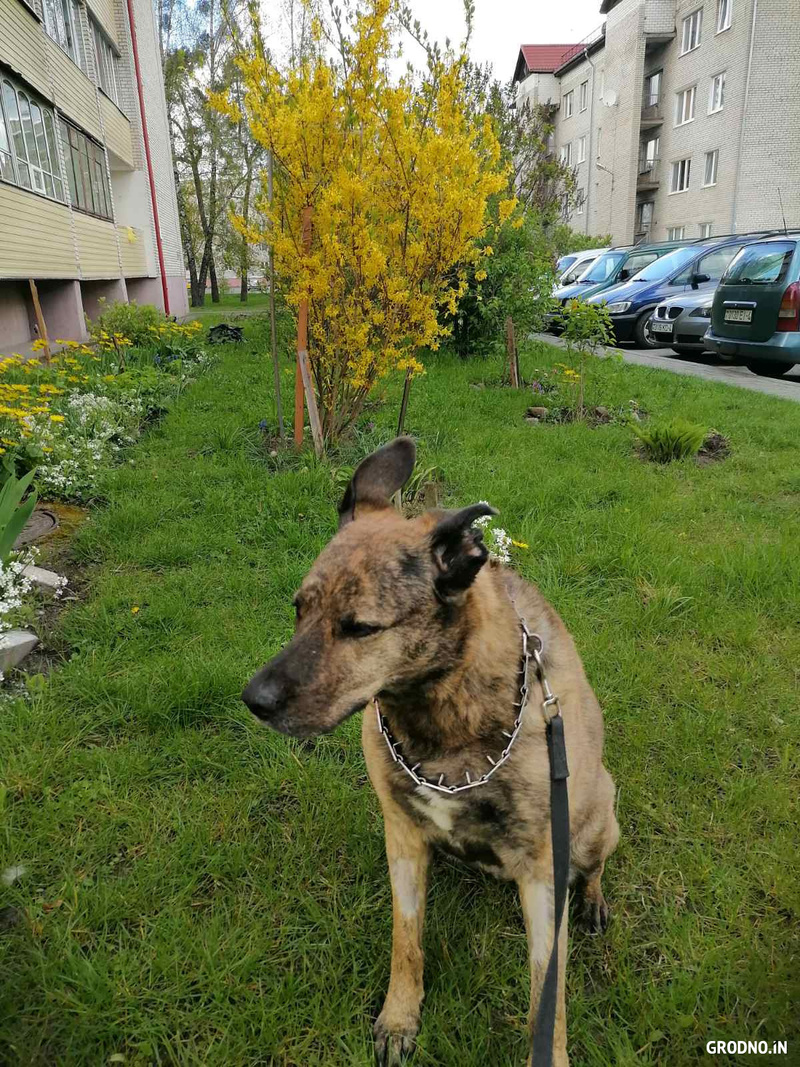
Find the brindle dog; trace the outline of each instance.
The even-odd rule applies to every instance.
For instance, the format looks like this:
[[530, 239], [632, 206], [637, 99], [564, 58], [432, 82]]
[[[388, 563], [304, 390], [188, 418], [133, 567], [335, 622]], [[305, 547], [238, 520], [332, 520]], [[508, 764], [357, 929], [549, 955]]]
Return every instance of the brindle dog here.
[[[248, 707], [271, 727], [299, 738], [327, 732], [377, 698], [404, 755], [431, 782], [464, 783], [467, 770], [478, 778], [505, 746], [519, 697], [521, 634], [518, 612], [542, 639], [547, 678], [562, 703], [570, 777], [571, 872], [583, 882], [583, 917], [593, 931], [605, 930], [609, 913], [600, 887], [604, 863], [618, 842], [613, 782], [602, 762], [603, 718], [573, 642], [562, 621], [537, 590], [510, 571], [491, 561], [473, 521], [494, 511], [483, 503], [454, 512], [434, 510], [408, 521], [392, 507], [391, 500], [413, 471], [415, 452], [411, 439], [399, 438], [367, 458], [357, 469], [340, 508], [339, 532], [319, 556], [295, 598], [297, 625], [292, 642], [253, 677], [242, 696]], [[389, 993], [374, 1028], [379, 1063], [395, 1065], [411, 1050], [418, 1030], [423, 989], [422, 934], [430, 850], [434, 844], [494, 875], [518, 882], [528, 939], [531, 976], [531, 1027], [534, 1020], [553, 937], [553, 872], [549, 817], [549, 769], [540, 683], [532, 680], [523, 726], [508, 762], [481, 787], [449, 796], [415, 784], [392, 759], [372, 712], [363, 717], [362, 739], [368, 772], [382, 804], [393, 901], [393, 942]], [[560, 931], [558, 992], [553, 1065], [567, 1065], [564, 977], [567, 935], [566, 913]]]

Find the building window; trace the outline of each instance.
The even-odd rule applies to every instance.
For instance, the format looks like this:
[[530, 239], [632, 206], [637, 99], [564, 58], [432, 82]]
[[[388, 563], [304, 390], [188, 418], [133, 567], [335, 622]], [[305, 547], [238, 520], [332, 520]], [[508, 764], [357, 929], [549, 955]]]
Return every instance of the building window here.
[[685, 226], [668, 227], [668, 240], [675, 241], [683, 240], [685, 235]]
[[0, 104], [0, 177], [15, 184], [58, 200], [64, 201], [64, 190], [55, 136], [54, 113], [34, 97], [5, 78], [2, 83], [2, 100]]
[[719, 149], [706, 152], [705, 157], [704, 175], [703, 186], [709, 186], [716, 185], [717, 181], [718, 163]]
[[701, 223], [699, 227], [699, 234], [702, 239], [710, 238], [712, 235], [712, 223], [708, 222], [709, 223]]
[[690, 15], [683, 19], [682, 28], [682, 35], [681, 56], [698, 47], [701, 41], [702, 19], [702, 9], [698, 9]]
[[105, 219], [112, 219], [112, 210], [105, 155], [103, 148], [71, 125], [61, 119], [61, 139], [66, 163], [68, 183], [73, 207]]
[[716, 32], [719, 33], [731, 27], [733, 0], [717, 0], [717, 21]]
[[725, 84], [725, 71], [712, 77], [710, 85], [708, 113], [711, 114], [721, 111], [724, 106]]
[[670, 193], [676, 193], [684, 191], [688, 189], [690, 181], [691, 167], [691, 157], [672, 162]]
[[583, 135], [578, 139], [577, 160], [578, 165], [586, 161], [587, 136]]
[[100, 86], [107, 96], [119, 106], [119, 93], [117, 72], [118, 54], [95, 21], [90, 19], [95, 48], [96, 62]]
[[692, 121], [695, 116], [696, 94], [696, 86], [693, 86], [676, 94], [675, 123], [675, 127], [680, 126]]
[[579, 106], [581, 112], [587, 110], [588, 104], [588, 79], [580, 84], [579, 95]]
[[637, 234], [642, 234], [649, 235], [652, 226], [654, 207], [654, 201], [644, 201], [639, 203], [637, 210]]
[[572, 90], [565, 94], [563, 99], [564, 105], [564, 117], [568, 118], [573, 115], [574, 107], [574, 92]]
[[648, 76], [645, 81], [645, 90], [643, 104], [644, 108], [657, 106], [660, 101], [661, 92], [662, 72], [658, 71]]
[[584, 215], [585, 195], [585, 191], [582, 189], [578, 189], [576, 197], [576, 211], [577, 215]]
[[565, 166], [570, 167], [572, 163], [572, 146], [571, 142], [562, 146], [561, 153], [561, 161]]

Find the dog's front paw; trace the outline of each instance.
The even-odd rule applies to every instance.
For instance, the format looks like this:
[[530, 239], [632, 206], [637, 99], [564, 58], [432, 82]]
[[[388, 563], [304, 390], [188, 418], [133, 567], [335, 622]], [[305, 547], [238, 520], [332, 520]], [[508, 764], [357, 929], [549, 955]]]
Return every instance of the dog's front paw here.
[[419, 1026], [418, 1018], [407, 1018], [401, 1021], [382, 1012], [374, 1026], [376, 1061], [379, 1067], [399, 1067], [413, 1051]]
[[584, 899], [581, 914], [581, 922], [587, 932], [593, 935], [603, 935], [607, 930], [610, 918], [610, 912], [606, 902], [601, 896], [600, 899]]

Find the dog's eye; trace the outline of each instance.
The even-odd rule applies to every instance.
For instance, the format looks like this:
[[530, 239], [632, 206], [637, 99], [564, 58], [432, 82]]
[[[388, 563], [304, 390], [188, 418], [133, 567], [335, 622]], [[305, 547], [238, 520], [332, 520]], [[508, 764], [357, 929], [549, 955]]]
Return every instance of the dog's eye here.
[[366, 637], [381, 631], [384, 627], [374, 624], [358, 621], [350, 615], [340, 620], [339, 628], [340, 632], [343, 637], [359, 638]]

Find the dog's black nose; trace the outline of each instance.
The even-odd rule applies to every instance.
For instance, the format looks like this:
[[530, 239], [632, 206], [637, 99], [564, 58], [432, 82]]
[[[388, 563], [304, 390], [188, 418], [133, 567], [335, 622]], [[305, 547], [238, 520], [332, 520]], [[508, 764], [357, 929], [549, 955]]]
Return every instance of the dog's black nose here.
[[263, 677], [259, 673], [249, 682], [242, 695], [242, 700], [253, 713], [262, 720], [269, 721], [278, 712], [285, 702], [285, 693], [280, 681], [273, 676]]

